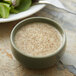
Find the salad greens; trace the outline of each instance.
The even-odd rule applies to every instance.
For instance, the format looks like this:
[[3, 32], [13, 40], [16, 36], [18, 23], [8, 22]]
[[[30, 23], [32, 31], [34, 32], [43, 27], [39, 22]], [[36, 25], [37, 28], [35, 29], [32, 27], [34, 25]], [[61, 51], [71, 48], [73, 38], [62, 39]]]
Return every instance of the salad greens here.
[[14, 13], [15, 14], [26, 10], [29, 9], [32, 3], [32, 0], [0, 0], [0, 18], [8, 18], [11, 13]]
[[10, 9], [10, 5], [5, 3], [0, 3], [0, 16], [3, 18], [7, 18], [9, 15]]
[[27, 10], [31, 5], [32, 1], [30, 0], [21, 0], [20, 4], [17, 8], [16, 6], [16, 10], [20, 11], [21, 12]]

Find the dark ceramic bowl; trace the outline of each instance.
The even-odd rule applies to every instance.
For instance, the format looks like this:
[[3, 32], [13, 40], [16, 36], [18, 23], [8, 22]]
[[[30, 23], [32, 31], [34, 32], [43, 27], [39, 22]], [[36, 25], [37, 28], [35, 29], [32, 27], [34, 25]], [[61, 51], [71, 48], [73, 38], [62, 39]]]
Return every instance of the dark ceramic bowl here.
[[[37, 69], [41, 69], [50, 67], [57, 63], [63, 54], [65, 49], [66, 43], [65, 33], [64, 32], [60, 25], [58, 24], [54, 21], [50, 19], [42, 17], [31, 17], [33, 18], [29, 18], [22, 21], [17, 24], [13, 29], [11, 33], [10, 39], [11, 39], [12, 50], [13, 54], [18, 61], [24, 66], [28, 68]], [[19, 28], [21, 28], [21, 27], [30, 23], [32, 23], [33, 22], [40, 22], [47, 23], [51, 25], [57, 29], [60, 33], [62, 37], [62, 44], [60, 48], [54, 53], [46, 56], [40, 57], [36, 57], [27, 55], [20, 51], [16, 46], [14, 40], [15, 35]]]

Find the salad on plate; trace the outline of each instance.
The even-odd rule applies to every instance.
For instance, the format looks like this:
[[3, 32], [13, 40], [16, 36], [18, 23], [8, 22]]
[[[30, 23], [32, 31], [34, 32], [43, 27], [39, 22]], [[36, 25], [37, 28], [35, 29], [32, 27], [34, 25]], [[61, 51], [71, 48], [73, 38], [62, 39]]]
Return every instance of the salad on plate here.
[[14, 14], [13, 13], [15, 14], [20, 12], [25, 11], [30, 8], [32, 4], [34, 1], [35, 0], [0, 0], [0, 18], [8, 18], [10, 14]]

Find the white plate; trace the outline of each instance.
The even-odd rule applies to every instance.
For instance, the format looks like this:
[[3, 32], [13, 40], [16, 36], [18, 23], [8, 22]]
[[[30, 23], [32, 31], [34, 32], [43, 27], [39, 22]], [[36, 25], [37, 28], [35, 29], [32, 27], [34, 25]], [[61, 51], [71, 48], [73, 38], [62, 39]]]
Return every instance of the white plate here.
[[46, 6], [44, 5], [46, 4], [38, 4], [40, 5], [35, 5], [30, 8], [26, 11], [16, 14], [12, 14], [8, 17], [10, 18], [2, 19], [4, 18], [0, 18], [0, 23], [8, 22], [18, 20], [29, 16], [37, 12]]

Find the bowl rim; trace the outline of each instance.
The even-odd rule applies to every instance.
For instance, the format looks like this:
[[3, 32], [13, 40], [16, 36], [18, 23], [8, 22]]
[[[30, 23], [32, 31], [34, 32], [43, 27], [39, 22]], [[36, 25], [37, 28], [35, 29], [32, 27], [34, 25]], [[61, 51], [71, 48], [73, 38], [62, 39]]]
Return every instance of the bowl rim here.
[[[14, 49], [18, 52], [24, 56], [26, 56], [32, 58], [38, 58], [36, 59], [41, 58], [45, 58], [56, 55], [57, 54], [58, 54], [65, 45], [66, 41], [66, 35], [63, 29], [60, 25], [61, 24], [59, 24], [55, 21], [51, 19], [44, 17], [30, 17], [32, 18], [28, 18], [23, 20], [16, 24], [16, 25], [11, 32], [10, 38], [11, 46], [13, 46]], [[44, 19], [52, 22], [56, 24], [62, 31], [63, 35], [62, 39], [62, 43], [61, 46], [57, 49], [58, 50], [54, 52], [54, 53], [43, 56], [32, 56], [25, 54], [19, 50], [16, 46], [14, 42], [14, 38], [13, 40], [14, 36], [13, 38], [14, 32], [18, 26], [22, 23], [26, 21], [31, 20], [32, 19]]]

